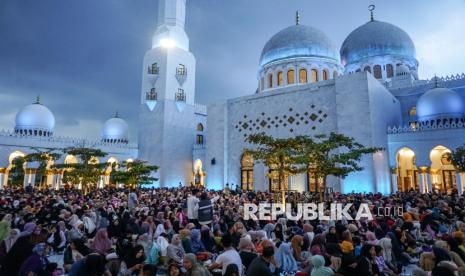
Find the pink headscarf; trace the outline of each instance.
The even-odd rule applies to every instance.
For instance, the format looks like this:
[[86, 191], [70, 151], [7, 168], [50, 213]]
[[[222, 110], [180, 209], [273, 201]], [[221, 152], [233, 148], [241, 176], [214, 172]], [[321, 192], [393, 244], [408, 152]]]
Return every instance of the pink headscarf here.
[[378, 241], [375, 234], [373, 232], [369, 231], [367, 231], [366, 234], [367, 244], [373, 245], [374, 246], [378, 244]]
[[111, 249], [111, 245], [112, 245], [110, 240], [108, 237], [107, 230], [106, 228], [102, 228], [97, 231], [97, 232], [95, 237], [92, 243], [91, 249], [97, 253], [104, 255]]

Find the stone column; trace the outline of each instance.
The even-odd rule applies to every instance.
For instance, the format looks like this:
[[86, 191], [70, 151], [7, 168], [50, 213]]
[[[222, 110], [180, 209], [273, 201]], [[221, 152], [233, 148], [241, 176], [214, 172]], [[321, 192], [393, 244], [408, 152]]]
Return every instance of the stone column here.
[[419, 188], [419, 192], [423, 194], [424, 192], [425, 194], [425, 189], [427, 185], [426, 182], [426, 176], [424, 172], [422, 170], [419, 174], [420, 182]]
[[392, 193], [396, 193], [398, 190], [398, 168], [392, 168], [391, 171], [391, 189]]
[[465, 173], [457, 171], [456, 174], [456, 179], [458, 194], [461, 195], [463, 194], [463, 192], [465, 181]]
[[30, 184], [34, 187], [35, 186], [35, 182], [36, 172], [38, 170], [30, 168], [25, 170], [26, 172], [25, 171], [23, 186], [26, 187]]
[[428, 188], [428, 192], [431, 193], [432, 191], [432, 185], [429, 171], [428, 169], [426, 173], [425, 172], [427, 186]]
[[98, 184], [98, 188], [103, 188], [106, 184], [106, 177], [107, 179], [106, 175], [100, 175], [99, 183]]

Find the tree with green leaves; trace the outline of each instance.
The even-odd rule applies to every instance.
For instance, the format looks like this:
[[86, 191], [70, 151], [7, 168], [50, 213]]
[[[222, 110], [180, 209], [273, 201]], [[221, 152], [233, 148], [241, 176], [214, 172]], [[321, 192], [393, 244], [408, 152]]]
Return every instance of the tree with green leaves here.
[[39, 188], [43, 188], [44, 184], [42, 180], [45, 175], [46, 177], [47, 168], [50, 163], [55, 161], [60, 158], [61, 154], [57, 153], [55, 149], [47, 148], [43, 150], [37, 148], [33, 148], [34, 152], [28, 154], [21, 158], [26, 162], [38, 162], [38, 167], [36, 173], [36, 184], [38, 184]]
[[25, 162], [23, 157], [17, 157], [12, 160], [12, 165], [10, 170], [9, 171], [8, 175], [8, 179], [10, 182], [11, 186], [18, 187], [22, 187], [24, 183], [24, 164]]
[[69, 171], [64, 175], [63, 180], [65, 182], [69, 182], [75, 184], [81, 184], [84, 191], [84, 193], [88, 193], [92, 188], [97, 186], [98, 182], [100, 181], [100, 177], [104, 172], [108, 165], [107, 163], [101, 163], [95, 162], [95, 158], [104, 157], [108, 154], [99, 149], [87, 148], [76, 148], [73, 147], [62, 150], [65, 154], [74, 156], [78, 159], [78, 163], [62, 164], [57, 164], [52, 167], [63, 169], [67, 169]]
[[371, 154], [383, 150], [382, 148], [372, 147], [365, 147], [361, 144], [356, 142], [354, 138], [348, 137], [342, 134], [338, 134], [333, 132], [329, 136], [325, 135], [317, 135], [313, 138], [306, 136], [299, 136], [295, 138], [299, 153], [296, 160], [306, 168], [312, 172], [315, 178], [315, 182], [318, 186], [318, 180], [322, 179], [323, 189], [326, 190], [326, 183], [327, 177], [331, 175], [340, 178], [346, 178], [350, 173], [363, 170], [359, 163], [362, 157], [367, 154]]
[[285, 177], [297, 174], [301, 172], [301, 169], [296, 165], [297, 163], [295, 159], [297, 146], [295, 138], [275, 138], [262, 134], [254, 134], [246, 137], [246, 142], [255, 145], [255, 148], [245, 150], [245, 154], [250, 154], [254, 159], [277, 171], [280, 190], [284, 192]]
[[458, 147], [450, 153], [446, 153], [447, 160], [455, 167], [455, 169], [461, 173], [465, 173], [465, 146], [460, 146]]
[[464, 177], [465, 171], [465, 144], [464, 146], [460, 146], [458, 147], [450, 153], [446, 153], [446, 157], [449, 162], [453, 165], [459, 174], [460, 179], [460, 183], [462, 184], [461, 188], [461, 192], [459, 189], [459, 194], [462, 194], [465, 187], [463, 182], [465, 179], [465, 175]]
[[131, 188], [136, 188], [143, 185], [151, 184], [158, 179], [151, 176], [152, 172], [156, 172], [159, 168], [158, 166], [148, 165], [146, 161], [139, 160], [135, 160], [130, 162], [124, 162], [120, 168], [120, 170], [116, 170], [112, 172], [112, 181], [116, 183], [123, 183]]

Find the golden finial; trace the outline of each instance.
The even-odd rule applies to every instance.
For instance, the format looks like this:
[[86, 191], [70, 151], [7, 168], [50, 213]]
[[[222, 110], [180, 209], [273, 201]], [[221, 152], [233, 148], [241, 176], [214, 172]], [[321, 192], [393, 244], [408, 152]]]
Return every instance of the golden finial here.
[[114, 117], [117, 118], [119, 117], [119, 113], [117, 109], [115, 112], [115, 113]]
[[434, 88], [438, 88], [438, 78], [436, 74], [434, 76]]
[[371, 21], [374, 21], [374, 11], [376, 7], [376, 6], [372, 4], [373, 5], [369, 5], [368, 8], [369, 12], [370, 10], [371, 17]]
[[299, 25], [300, 19], [300, 15], [298, 10], [297, 10], [295, 15], [296, 25]]
[[40, 104], [40, 95], [37, 95], [35, 104]]

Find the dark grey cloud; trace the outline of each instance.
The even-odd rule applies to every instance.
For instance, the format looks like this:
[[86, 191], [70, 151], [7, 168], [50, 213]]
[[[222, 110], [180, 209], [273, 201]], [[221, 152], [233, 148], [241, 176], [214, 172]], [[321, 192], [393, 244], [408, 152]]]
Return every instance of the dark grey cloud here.
[[[145, 53], [150, 47], [151, 39], [156, 27], [157, 0], [0, 0], [0, 128], [10, 128], [14, 125], [13, 114], [23, 106], [34, 101], [35, 97], [40, 94], [43, 102], [53, 111], [57, 120], [56, 132], [61, 135], [89, 136], [96, 139], [99, 135], [98, 127], [117, 110], [130, 123], [131, 137], [135, 142], [137, 130], [138, 104], [140, 95], [142, 60]], [[447, 21], [432, 22], [437, 18], [445, 19], [459, 12], [465, 12], [465, 2], [461, 0], [439, 1], [428, 0], [394, 1], [292, 0], [188, 0], [186, 29], [190, 39], [191, 50], [197, 58], [196, 95], [197, 101], [205, 104], [212, 101], [254, 93], [257, 84], [256, 77], [258, 61], [262, 47], [273, 34], [294, 23], [294, 12], [300, 10], [302, 24], [311, 25], [326, 32], [337, 47], [352, 30], [368, 20], [367, 6], [373, 3], [377, 5], [376, 17], [400, 26], [422, 45], [429, 45], [429, 40], [420, 41], [435, 31], [434, 40], [453, 39], [457, 52], [465, 43], [463, 38], [457, 39], [463, 32], [454, 37], [450, 31], [447, 37], [441, 37], [441, 28]], [[451, 66], [442, 66], [436, 73], [451, 73], [461, 70], [450, 60]], [[421, 51], [428, 58], [428, 46]], [[427, 69], [426, 76], [430, 75], [432, 69]]]

